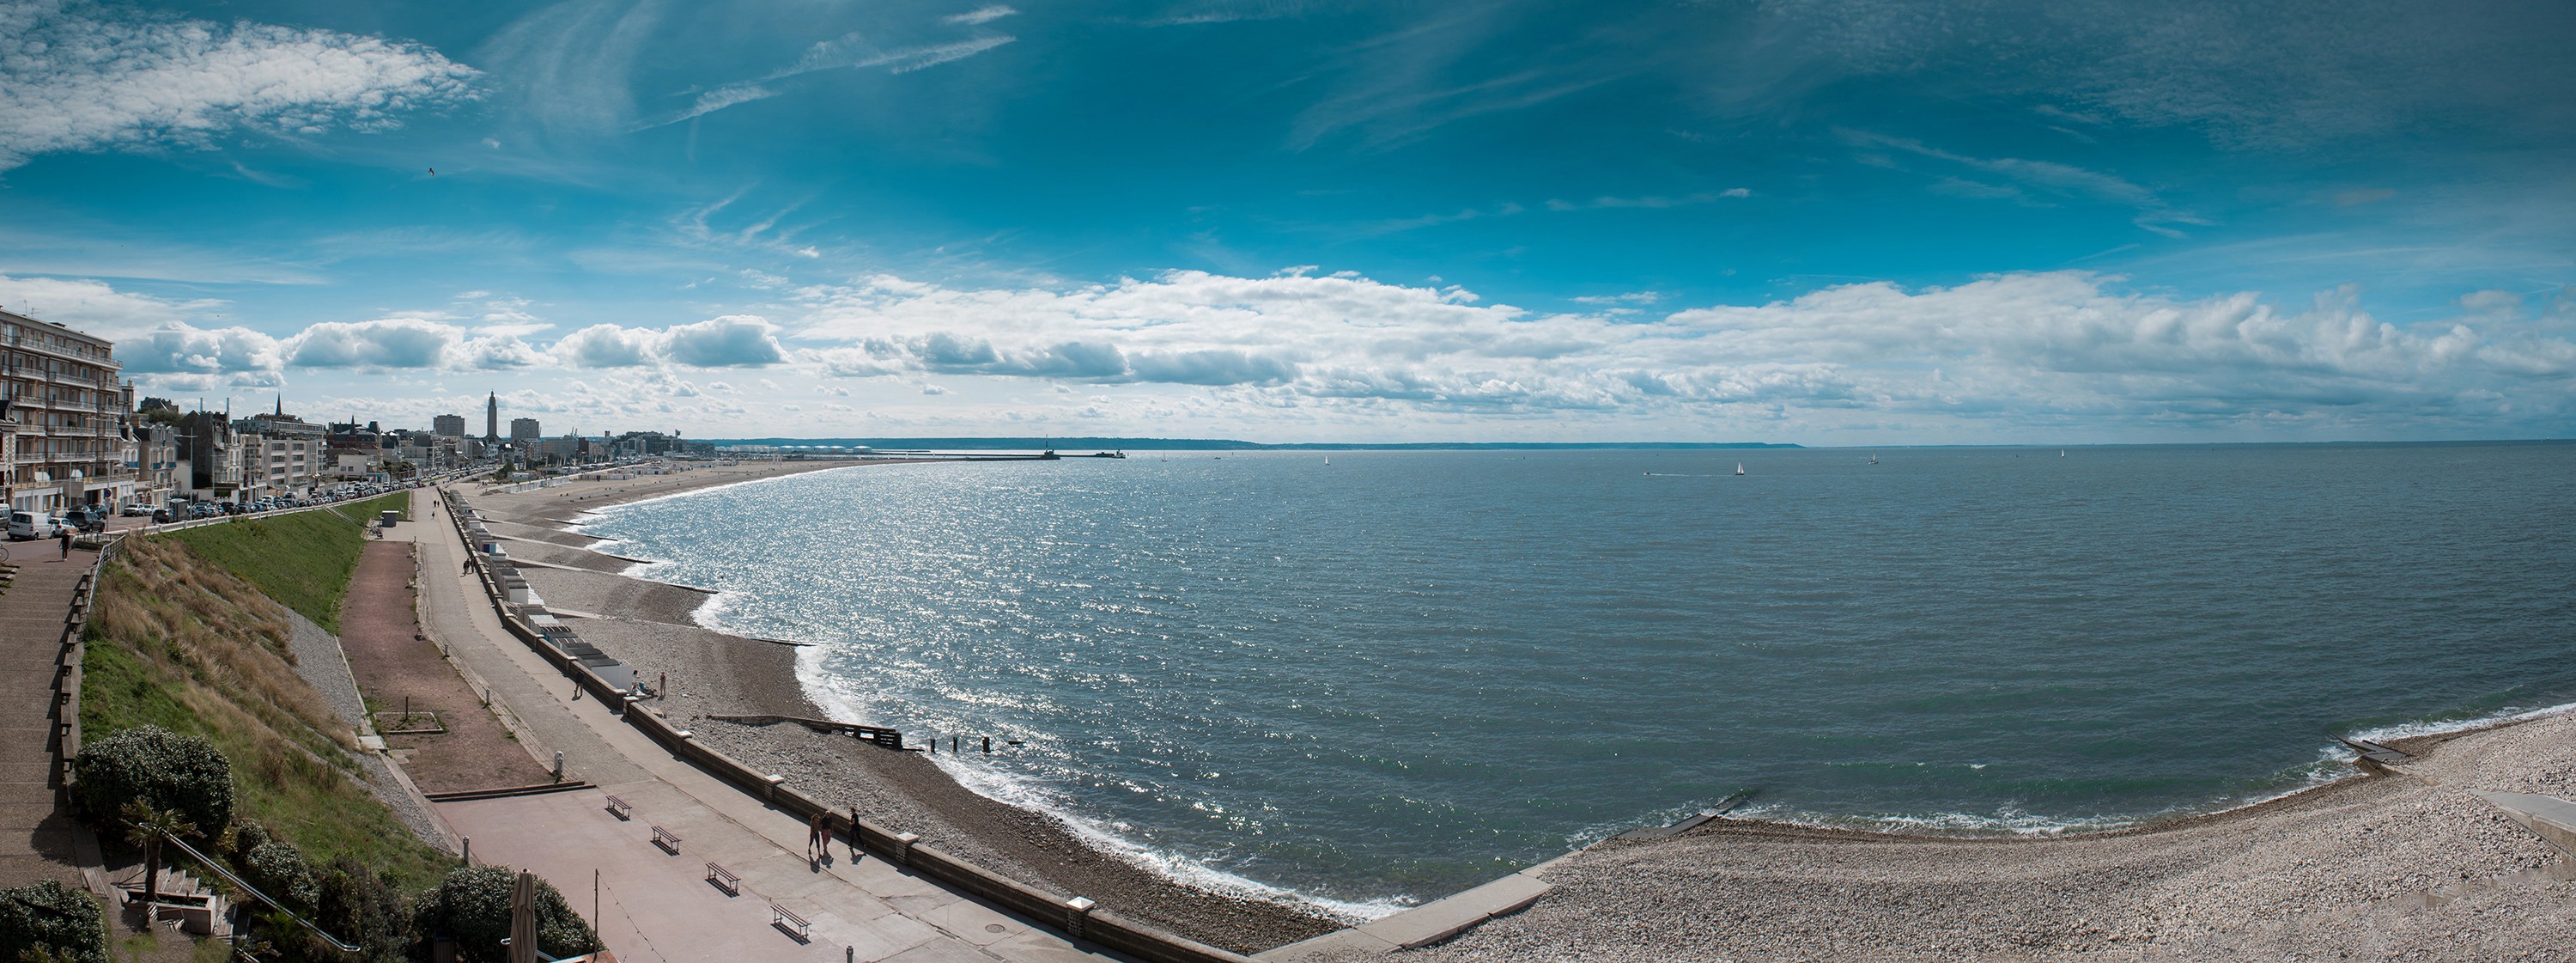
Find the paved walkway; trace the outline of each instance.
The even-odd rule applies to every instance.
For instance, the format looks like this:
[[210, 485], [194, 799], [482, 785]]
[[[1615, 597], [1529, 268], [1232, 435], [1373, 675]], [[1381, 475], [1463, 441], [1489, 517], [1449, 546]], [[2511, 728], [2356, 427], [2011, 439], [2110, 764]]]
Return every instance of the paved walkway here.
[[67, 816], [57, 811], [52, 771], [55, 751], [52, 688], [73, 588], [96, 560], [96, 551], [75, 550], [63, 561], [56, 542], [10, 542], [11, 563], [18, 566], [15, 580], [0, 597], [0, 886], [17, 886], [52, 877], [76, 888], [84, 885], [72, 857], [72, 827]]
[[[997, 960], [1049, 963], [1110, 959], [875, 858], [850, 859], [843, 843], [826, 865], [804, 859], [806, 826], [669, 754], [591, 698], [575, 699], [573, 683], [504, 629], [478, 584], [459, 574], [466, 550], [446, 518], [430, 518], [435, 491], [415, 491], [413, 517], [387, 538], [419, 541], [423, 622], [482, 688], [488, 688], [525, 746], [540, 760], [565, 752], [567, 778], [588, 780], [601, 790], [438, 805], [441, 813], [471, 844], [476, 861], [530, 869], [556, 886], [576, 909], [589, 912], [594, 870], [602, 881], [599, 927], [610, 949], [624, 960], [758, 959], [986, 963]], [[812, 942], [801, 945], [770, 925], [772, 898], [812, 922]], [[718, 862], [743, 880], [737, 897], [705, 882], [708, 861]], [[652, 825], [664, 826], [685, 841], [676, 857], [649, 843]], [[615, 794], [634, 806], [634, 821], [620, 821], [604, 810], [605, 794]]]

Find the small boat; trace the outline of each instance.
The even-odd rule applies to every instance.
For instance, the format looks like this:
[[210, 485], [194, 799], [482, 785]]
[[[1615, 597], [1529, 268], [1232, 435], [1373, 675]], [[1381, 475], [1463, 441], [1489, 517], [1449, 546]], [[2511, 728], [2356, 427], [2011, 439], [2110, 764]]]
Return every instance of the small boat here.
[[2060, 455], [2061, 459], [2067, 456], [2065, 450], [2061, 450]]
[[1331, 465], [1331, 461], [1328, 455], [1323, 459], [1323, 464], [1328, 467]]
[[1873, 453], [1868, 464], [1874, 466], [1879, 464], [1879, 461], [1875, 454]]
[[1742, 463], [1740, 461], [1733, 473], [1737, 476], [1743, 476], [1747, 474]]

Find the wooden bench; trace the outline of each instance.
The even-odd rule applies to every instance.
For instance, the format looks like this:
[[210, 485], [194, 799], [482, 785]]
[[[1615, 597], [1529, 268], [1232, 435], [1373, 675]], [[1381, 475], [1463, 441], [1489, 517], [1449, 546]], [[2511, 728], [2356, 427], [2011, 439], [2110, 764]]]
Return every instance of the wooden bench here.
[[712, 885], [732, 896], [739, 896], [740, 878], [735, 874], [711, 861], [705, 864], [707, 872], [705, 879]]
[[632, 806], [615, 795], [607, 795], [605, 799], [607, 811], [622, 821], [631, 821]]
[[772, 900], [768, 903], [773, 913], [773, 926], [801, 944], [810, 942], [810, 925], [807, 920]]
[[659, 825], [653, 825], [652, 830], [652, 842], [672, 855], [679, 855], [682, 839]]

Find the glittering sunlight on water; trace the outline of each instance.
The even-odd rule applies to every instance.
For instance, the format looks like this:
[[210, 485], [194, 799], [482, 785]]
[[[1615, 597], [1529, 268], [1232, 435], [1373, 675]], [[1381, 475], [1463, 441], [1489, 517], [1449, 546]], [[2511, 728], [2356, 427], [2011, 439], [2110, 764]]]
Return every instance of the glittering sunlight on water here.
[[2050, 832], [2258, 798], [2333, 772], [2321, 749], [2339, 734], [2576, 700], [2576, 445], [2545, 445], [1904, 449], [1865, 451], [1342, 452], [1140, 454], [1126, 461], [874, 466], [737, 486], [614, 509], [588, 529], [658, 563], [644, 574], [727, 591], [705, 619], [744, 633], [810, 640], [807, 685], [831, 711], [920, 733], [996, 738], [997, 754], [946, 758], [979, 790], [1064, 813], [1180, 875], [1267, 885], [1362, 906], [1447, 893], [1625, 827], [1664, 821], [1745, 789], [1772, 815], [1955, 831]]

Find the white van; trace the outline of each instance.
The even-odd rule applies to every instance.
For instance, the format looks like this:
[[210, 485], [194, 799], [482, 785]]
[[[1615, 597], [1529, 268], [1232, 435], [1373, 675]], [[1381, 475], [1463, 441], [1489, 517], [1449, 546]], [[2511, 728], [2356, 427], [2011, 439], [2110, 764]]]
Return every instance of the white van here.
[[52, 539], [58, 537], [62, 525], [48, 512], [11, 511], [6, 536], [12, 540]]

